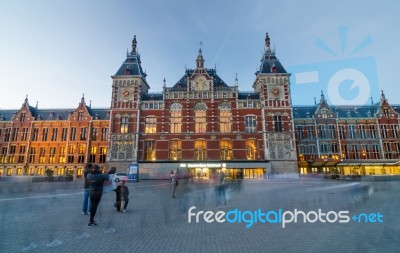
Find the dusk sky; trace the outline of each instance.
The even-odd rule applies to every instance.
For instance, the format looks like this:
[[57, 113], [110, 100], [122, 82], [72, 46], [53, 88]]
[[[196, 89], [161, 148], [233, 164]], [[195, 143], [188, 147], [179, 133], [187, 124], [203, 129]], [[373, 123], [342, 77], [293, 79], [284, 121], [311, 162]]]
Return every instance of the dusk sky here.
[[[184, 75], [185, 67], [194, 68], [200, 41], [204, 42], [202, 48], [206, 68], [217, 68], [217, 74], [229, 85], [233, 85], [236, 73], [239, 81], [239, 91], [253, 91], [252, 87], [264, 48], [265, 33], [268, 32], [277, 56], [285, 68], [296, 78], [296, 71], [307, 71], [313, 73], [311, 80], [317, 75], [320, 83], [298, 83], [292, 80], [292, 99], [294, 105], [313, 105], [315, 96], [318, 100], [322, 90], [332, 102], [341, 100], [330, 93], [328, 82], [335, 73], [360, 73], [369, 84], [372, 96], [375, 102], [379, 101], [381, 89], [390, 103], [400, 104], [398, 59], [400, 55], [400, 35], [398, 26], [400, 22], [400, 1], [324, 1], [230, 1], [214, 0], [197, 1], [183, 0], [159, 1], [63, 0], [1, 0], [0, 5], [0, 30], [2, 35], [0, 41], [0, 109], [19, 109], [27, 94], [30, 105], [35, 106], [37, 101], [40, 108], [77, 108], [83, 93], [88, 105], [90, 100], [93, 107], [108, 108], [111, 102], [112, 77], [125, 59], [127, 50], [131, 49], [132, 37], [136, 35], [143, 68], [146, 72], [151, 92], [161, 92], [164, 77], [168, 86], [172, 86]], [[352, 99], [362, 93], [363, 86], [345, 80], [342, 86], [333, 86], [341, 90], [343, 101], [366, 102]], [[359, 69], [355, 71], [339, 72], [343, 69]]]

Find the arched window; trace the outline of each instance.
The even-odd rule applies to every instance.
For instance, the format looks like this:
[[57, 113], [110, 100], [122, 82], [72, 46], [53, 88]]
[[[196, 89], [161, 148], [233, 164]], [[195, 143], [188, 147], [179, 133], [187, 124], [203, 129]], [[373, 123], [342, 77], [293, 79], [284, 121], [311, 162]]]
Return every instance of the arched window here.
[[195, 160], [206, 160], [207, 158], [207, 145], [206, 140], [196, 140], [194, 145], [195, 151]]
[[232, 152], [232, 144], [231, 140], [221, 140], [220, 143], [220, 159], [223, 160], [232, 160], [233, 153]]
[[245, 146], [246, 150], [246, 160], [255, 160], [257, 159], [257, 155], [256, 140], [246, 140]]
[[170, 143], [170, 160], [180, 160], [182, 157], [182, 145], [181, 140], [171, 140]]
[[155, 116], [150, 116], [145, 118], [145, 133], [156, 133], [156, 121], [157, 121]]

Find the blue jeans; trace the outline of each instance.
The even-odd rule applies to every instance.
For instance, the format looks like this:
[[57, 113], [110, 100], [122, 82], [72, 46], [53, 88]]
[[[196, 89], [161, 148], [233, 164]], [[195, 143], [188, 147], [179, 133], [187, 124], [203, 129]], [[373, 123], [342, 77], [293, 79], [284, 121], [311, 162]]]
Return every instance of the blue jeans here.
[[83, 203], [82, 212], [87, 213], [89, 212], [91, 207], [91, 203], [89, 197], [89, 189], [84, 189], [84, 196]]

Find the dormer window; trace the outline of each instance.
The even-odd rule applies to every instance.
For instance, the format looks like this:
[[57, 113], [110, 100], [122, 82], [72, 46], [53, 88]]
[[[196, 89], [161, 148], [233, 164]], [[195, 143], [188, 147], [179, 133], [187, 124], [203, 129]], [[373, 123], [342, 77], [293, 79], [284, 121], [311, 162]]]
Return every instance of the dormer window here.
[[273, 67], [272, 65], [271, 70], [272, 73], [276, 73], [277, 71], [276, 67], [273, 63]]
[[20, 118], [20, 122], [24, 122], [26, 117], [26, 113], [21, 113]]
[[129, 68], [128, 66], [125, 70], [125, 75], [130, 75], [131, 73], [130, 69]]
[[389, 111], [386, 107], [384, 110], [383, 108], [383, 113], [386, 118], [389, 118]]

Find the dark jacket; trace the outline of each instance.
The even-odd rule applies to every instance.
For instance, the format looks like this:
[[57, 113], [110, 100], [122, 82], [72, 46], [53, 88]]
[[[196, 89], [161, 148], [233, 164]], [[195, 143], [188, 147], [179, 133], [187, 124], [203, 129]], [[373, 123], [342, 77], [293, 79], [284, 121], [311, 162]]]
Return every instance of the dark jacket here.
[[87, 177], [89, 173], [90, 175], [90, 170], [86, 169], [84, 172], [84, 189], [89, 189], [89, 181]]
[[[112, 190], [116, 192], [116, 201], [120, 201], [121, 199], [121, 197], [126, 201], [128, 198], [129, 194], [129, 190], [127, 186], [124, 186], [118, 185], [116, 189]], [[123, 192], [123, 196], [122, 197], [121, 194], [121, 192]]]
[[90, 194], [102, 194], [104, 181], [109, 179], [109, 174], [103, 174], [99, 171], [94, 171], [87, 175], [87, 177], [89, 182], [89, 190]]

